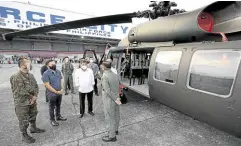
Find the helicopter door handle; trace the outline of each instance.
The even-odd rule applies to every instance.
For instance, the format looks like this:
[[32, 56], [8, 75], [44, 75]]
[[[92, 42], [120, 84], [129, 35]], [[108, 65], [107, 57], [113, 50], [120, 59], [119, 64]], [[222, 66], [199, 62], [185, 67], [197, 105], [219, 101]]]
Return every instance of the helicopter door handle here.
[[165, 81], [171, 83], [175, 82], [174, 81], [170, 79], [166, 79]]

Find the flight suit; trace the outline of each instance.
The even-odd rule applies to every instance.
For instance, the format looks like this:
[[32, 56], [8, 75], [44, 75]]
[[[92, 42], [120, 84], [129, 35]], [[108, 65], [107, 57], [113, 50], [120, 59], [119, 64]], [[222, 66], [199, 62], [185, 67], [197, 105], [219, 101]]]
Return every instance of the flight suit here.
[[36, 127], [36, 119], [38, 111], [37, 108], [37, 104], [30, 105], [30, 99], [34, 96], [38, 97], [39, 88], [36, 80], [33, 75], [34, 74], [28, 73], [24, 73], [20, 71], [16, 73], [10, 77], [11, 88], [13, 95], [15, 108], [15, 112], [19, 122], [19, 127], [23, 137], [23, 141], [25, 140], [27, 141], [31, 139], [31, 137], [29, 137], [27, 133], [27, 129], [29, 125], [30, 122], [31, 126], [30, 131], [32, 133], [41, 133], [45, 131]]
[[102, 78], [101, 78], [103, 90], [102, 93], [103, 98], [104, 110], [106, 120], [108, 128], [108, 133], [110, 138], [114, 138], [116, 135], [116, 131], [118, 131], [120, 118], [120, 112], [119, 105], [118, 105], [114, 102], [119, 98], [118, 93], [119, 78], [117, 74], [114, 73], [110, 70], [108, 70], [104, 72]]
[[68, 63], [64, 63], [62, 66], [62, 71], [64, 78], [65, 93], [67, 93], [67, 88], [68, 90], [67, 86], [68, 88], [68, 84], [69, 82], [70, 89], [72, 93], [74, 93], [73, 82], [73, 78], [72, 76], [74, 69], [73, 65], [69, 62]]

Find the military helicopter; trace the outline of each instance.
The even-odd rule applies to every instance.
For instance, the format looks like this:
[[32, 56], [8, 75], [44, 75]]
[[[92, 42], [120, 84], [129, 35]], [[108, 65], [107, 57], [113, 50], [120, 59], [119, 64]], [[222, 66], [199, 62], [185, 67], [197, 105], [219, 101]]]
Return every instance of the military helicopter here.
[[173, 2], [168, 1], [156, 2], [152, 1], [150, 6], [154, 9], [140, 12], [122, 14], [90, 18], [68, 22], [21, 31], [3, 34], [4, 39], [10, 41], [15, 37], [19, 37], [27, 35], [36, 34], [53, 31], [99, 25], [123, 23], [131, 23], [133, 17], [141, 17], [150, 18], [150, 21], [142, 23], [130, 30], [128, 36], [121, 41], [117, 47], [111, 47], [107, 52], [107, 58], [112, 58], [114, 64], [118, 70], [121, 76], [121, 81], [125, 86], [174, 109], [226, 132], [241, 138], [241, 72], [240, 68], [241, 50], [241, 2], [235, 1], [223, 1], [211, 3], [211, 4], [193, 11], [187, 12], [177, 9], [170, 8], [177, 5]]

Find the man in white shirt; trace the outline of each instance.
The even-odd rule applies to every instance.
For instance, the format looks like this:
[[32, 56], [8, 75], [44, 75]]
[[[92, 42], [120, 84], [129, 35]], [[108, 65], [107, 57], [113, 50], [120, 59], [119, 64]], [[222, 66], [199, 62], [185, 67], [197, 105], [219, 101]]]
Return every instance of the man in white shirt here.
[[80, 118], [82, 118], [85, 112], [85, 97], [87, 93], [88, 105], [88, 113], [93, 116], [95, 114], [91, 111], [93, 111], [93, 87], [95, 83], [94, 80], [94, 75], [92, 69], [88, 68], [87, 65], [88, 64], [87, 60], [82, 60], [80, 64], [80, 68], [76, 70], [75, 75], [75, 83], [78, 88], [79, 86], [79, 91], [80, 109]]

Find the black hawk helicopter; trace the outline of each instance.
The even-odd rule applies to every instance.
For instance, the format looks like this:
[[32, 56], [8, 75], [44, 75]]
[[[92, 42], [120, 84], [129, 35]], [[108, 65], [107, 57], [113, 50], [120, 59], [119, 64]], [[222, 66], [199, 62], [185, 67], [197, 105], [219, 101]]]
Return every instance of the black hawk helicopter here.
[[38, 34], [46, 32], [100, 25], [123, 23], [131, 23], [133, 17], [142, 17], [149, 18], [150, 21], [142, 23], [130, 30], [128, 36], [121, 41], [117, 47], [111, 47], [108, 51], [107, 58], [112, 58], [113, 62], [121, 76], [122, 84], [134, 90], [160, 102], [189, 116], [209, 124], [228, 133], [241, 137], [241, 72], [240, 68], [241, 50], [241, 2], [235, 1], [219, 1], [193, 11], [187, 12], [177, 9], [171, 9], [172, 6], [176, 6], [175, 2], [165, 1], [160, 2], [152, 2], [150, 6], [154, 9], [139, 12], [97, 17], [79, 20], [52, 25], [21, 31], [3, 34], [4, 39], [10, 41], [15, 37], [19, 37], [34, 34]]

